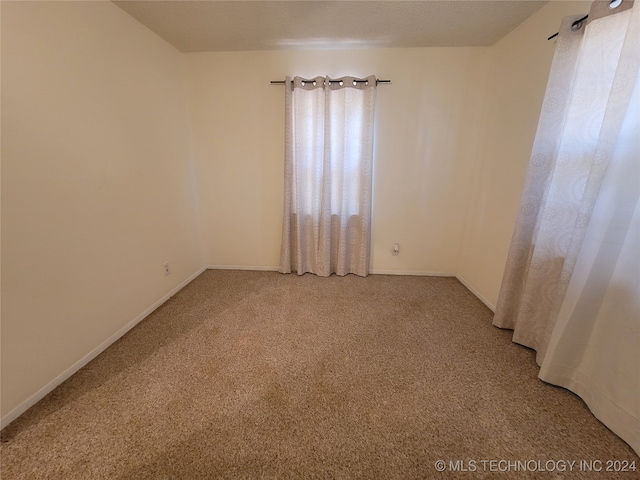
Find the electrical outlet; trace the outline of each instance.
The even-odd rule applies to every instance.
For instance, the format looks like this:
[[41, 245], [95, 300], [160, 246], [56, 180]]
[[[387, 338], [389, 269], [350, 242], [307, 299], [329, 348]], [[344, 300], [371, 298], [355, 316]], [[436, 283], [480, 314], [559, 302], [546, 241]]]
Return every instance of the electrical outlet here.
[[392, 254], [394, 256], [395, 256], [399, 255], [400, 247], [398, 243], [396, 243], [393, 245]]
[[164, 274], [166, 276], [170, 274], [171, 273], [170, 269], [170, 265], [169, 262], [167, 262], [163, 264]]

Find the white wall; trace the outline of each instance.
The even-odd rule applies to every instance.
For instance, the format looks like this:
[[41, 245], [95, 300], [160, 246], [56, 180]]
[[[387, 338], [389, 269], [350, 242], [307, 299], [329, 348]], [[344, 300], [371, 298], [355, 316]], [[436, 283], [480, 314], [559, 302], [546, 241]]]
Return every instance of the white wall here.
[[473, 188], [468, 199], [468, 208], [462, 248], [456, 272], [489, 306], [495, 306], [497, 299], [535, 132], [555, 47], [555, 40], [547, 41], [547, 37], [558, 31], [562, 16], [588, 14], [590, 2], [580, 1], [552, 1], [491, 48], [488, 64], [489, 78], [486, 94], [486, 107], [481, 120], [482, 129], [475, 167], [469, 172], [473, 179]]
[[[462, 235], [475, 149], [479, 130], [487, 48], [421, 48], [415, 49], [386, 49], [201, 53], [187, 55], [191, 70], [191, 108], [196, 152], [206, 264], [220, 266], [273, 267], [278, 266], [281, 237], [284, 147], [284, 87], [269, 84], [288, 75], [314, 76], [373, 75], [392, 80], [392, 85], [379, 85], [377, 98], [372, 247], [372, 270], [414, 273], [455, 273]], [[401, 246], [400, 256], [391, 256], [392, 246], [397, 241]]]
[[[2, 415], [4, 424], [107, 344], [117, 334], [203, 265], [199, 244], [187, 105], [184, 57], [110, 2], [2, 2], [2, 345]], [[165, 278], [161, 265], [169, 260], [173, 272]]]

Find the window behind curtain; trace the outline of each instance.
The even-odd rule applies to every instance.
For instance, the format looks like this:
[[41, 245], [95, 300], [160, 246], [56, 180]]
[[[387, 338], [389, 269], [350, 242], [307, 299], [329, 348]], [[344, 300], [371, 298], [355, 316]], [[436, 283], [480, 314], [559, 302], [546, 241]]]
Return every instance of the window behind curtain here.
[[376, 86], [375, 76], [359, 81], [351, 77], [335, 80], [319, 77], [310, 81], [298, 77], [286, 80], [285, 212], [281, 258], [281, 272], [296, 271], [300, 274], [310, 272], [322, 275], [355, 273], [363, 276], [368, 273], [369, 260], [374, 113]]

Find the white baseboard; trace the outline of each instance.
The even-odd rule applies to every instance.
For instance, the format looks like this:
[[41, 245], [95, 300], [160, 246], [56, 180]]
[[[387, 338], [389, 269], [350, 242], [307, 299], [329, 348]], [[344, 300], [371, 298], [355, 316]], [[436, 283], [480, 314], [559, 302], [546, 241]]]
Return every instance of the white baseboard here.
[[493, 312], [495, 313], [495, 305], [487, 299], [474, 287], [466, 280], [460, 275], [456, 274], [455, 277], [469, 290], [480, 300]]
[[[372, 270], [369, 274], [386, 275], [396, 275], [419, 276], [456, 277], [456, 274], [447, 272], [419, 271], [382, 270]], [[205, 268], [215, 270], [231, 270], [254, 271], [279, 271], [280, 267], [278, 266], [262, 266], [240, 265], [207, 265]]]
[[452, 273], [446, 272], [422, 271], [413, 271], [391, 270], [379, 270], [375, 269], [371, 271], [370, 270], [370, 274], [383, 275], [394, 275], [417, 276], [424, 276], [447, 277], [455, 277], [456, 275]]
[[255, 271], [279, 271], [280, 266], [260, 266], [238, 265], [207, 265], [205, 269], [220, 270], [232, 270]]
[[148, 308], [96, 347], [86, 355], [71, 366], [0, 419], [0, 429], [4, 428], [21, 415], [79, 370], [105, 350], [140, 322], [173, 296], [193, 280], [204, 271], [207, 267], [201, 267], [195, 272]]

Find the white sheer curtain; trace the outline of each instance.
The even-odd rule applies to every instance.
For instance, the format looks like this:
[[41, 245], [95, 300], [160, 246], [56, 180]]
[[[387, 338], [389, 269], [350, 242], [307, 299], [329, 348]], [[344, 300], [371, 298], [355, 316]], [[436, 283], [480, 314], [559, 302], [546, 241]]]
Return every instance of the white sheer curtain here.
[[295, 271], [300, 275], [309, 272], [322, 276], [354, 274], [366, 276], [369, 270], [374, 117], [376, 90], [376, 77], [359, 80], [349, 76], [334, 80], [322, 77], [308, 80], [298, 77], [286, 79], [285, 122], [285, 199], [280, 271], [284, 273]]
[[570, 28], [576, 17], [563, 19], [525, 186], [494, 319], [496, 326], [514, 329], [513, 340], [536, 350], [542, 380], [568, 388], [582, 397], [596, 416], [640, 453], [640, 241], [639, 236], [640, 158], [639, 101], [640, 29], [640, 8], [626, 0], [618, 13], [609, 14], [608, 2], [595, 2], [589, 14], [589, 24], [576, 32]]

